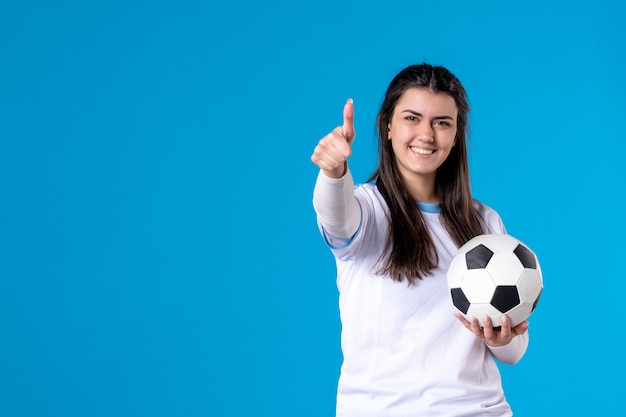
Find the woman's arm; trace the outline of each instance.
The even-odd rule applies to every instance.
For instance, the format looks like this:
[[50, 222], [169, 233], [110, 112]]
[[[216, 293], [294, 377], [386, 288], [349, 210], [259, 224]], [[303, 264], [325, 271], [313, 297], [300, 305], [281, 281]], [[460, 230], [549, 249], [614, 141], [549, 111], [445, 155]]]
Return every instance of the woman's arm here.
[[529, 341], [529, 336], [527, 330], [525, 333], [515, 336], [507, 345], [496, 347], [494, 347], [487, 345], [494, 357], [499, 361], [506, 364], [515, 364], [522, 358], [526, 351]]
[[336, 179], [330, 178], [325, 175], [323, 171], [319, 171], [313, 194], [313, 205], [318, 217], [318, 222], [328, 234], [336, 238], [345, 239], [350, 239], [357, 231], [359, 227], [361, 219], [361, 213], [359, 205], [354, 194], [354, 183], [350, 172], [346, 166], [346, 171], [343, 177]]
[[483, 327], [480, 326], [476, 317], [473, 317], [469, 320], [465, 319], [461, 313], [455, 313], [455, 315], [463, 325], [485, 343], [495, 358], [501, 362], [509, 364], [514, 364], [522, 358], [527, 349], [529, 337], [528, 334], [528, 321], [523, 321], [512, 328], [509, 319], [506, 315], [502, 315], [500, 330], [494, 329], [490, 317], [486, 314], [483, 323]]
[[344, 105], [343, 114], [343, 123], [320, 140], [313, 152], [311, 159], [320, 169], [314, 191], [313, 204], [318, 217], [318, 221], [326, 233], [335, 238], [344, 239], [349, 239], [357, 232], [360, 222], [360, 208], [354, 196], [354, 183], [347, 164], [347, 158], [352, 154], [351, 145], [356, 135], [354, 127], [354, 108], [352, 99], [348, 99]]

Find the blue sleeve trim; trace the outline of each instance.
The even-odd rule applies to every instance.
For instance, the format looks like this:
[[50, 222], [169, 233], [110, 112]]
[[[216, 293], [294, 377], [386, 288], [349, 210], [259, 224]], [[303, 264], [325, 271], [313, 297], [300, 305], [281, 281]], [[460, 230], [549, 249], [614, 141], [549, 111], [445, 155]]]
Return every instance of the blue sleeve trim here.
[[[351, 245], [354, 240], [358, 235], [362, 228], [363, 218], [363, 212], [361, 204], [357, 198], [357, 202], [359, 206], [360, 212], [360, 219], [359, 226], [357, 230], [352, 237], [347, 239], [345, 238], [337, 238], [327, 233], [325, 229], [321, 226], [322, 233], [325, 244], [331, 249], [335, 250], [339, 249], [343, 249]], [[335, 241], [342, 242], [342, 244], [337, 246], [332, 245], [329, 239], [331, 239]]]

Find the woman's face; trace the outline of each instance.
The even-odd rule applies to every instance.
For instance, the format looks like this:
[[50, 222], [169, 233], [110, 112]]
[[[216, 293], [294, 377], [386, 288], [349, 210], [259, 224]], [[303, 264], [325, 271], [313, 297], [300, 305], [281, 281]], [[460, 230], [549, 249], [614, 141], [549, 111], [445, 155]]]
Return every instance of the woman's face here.
[[389, 126], [389, 135], [400, 173], [407, 184], [419, 187], [423, 185], [434, 186], [436, 171], [447, 158], [455, 142], [458, 110], [455, 101], [450, 95], [432, 92], [424, 88], [410, 88], [404, 92], [396, 104]]

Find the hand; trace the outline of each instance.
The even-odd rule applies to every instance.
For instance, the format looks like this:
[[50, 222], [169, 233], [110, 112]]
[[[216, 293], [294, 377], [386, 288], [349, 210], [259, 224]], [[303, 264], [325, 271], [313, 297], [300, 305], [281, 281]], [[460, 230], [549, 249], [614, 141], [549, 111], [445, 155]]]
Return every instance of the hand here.
[[528, 322], [524, 321], [513, 327], [510, 326], [510, 322], [507, 316], [503, 314], [501, 321], [501, 326], [500, 330], [494, 330], [491, 319], [486, 314], [483, 320], [483, 327], [481, 328], [476, 317], [471, 317], [471, 322], [465, 319], [460, 313], [456, 313], [455, 315], [464, 326], [491, 347], [498, 347], [506, 345], [516, 336], [525, 333], [528, 329]]
[[347, 168], [347, 158], [352, 154], [351, 145], [355, 139], [354, 118], [354, 108], [352, 99], [348, 99], [344, 106], [343, 113], [343, 125], [337, 127], [330, 133], [321, 139], [315, 149], [311, 157], [312, 162], [316, 164], [324, 173], [328, 177], [337, 179], [345, 175]]

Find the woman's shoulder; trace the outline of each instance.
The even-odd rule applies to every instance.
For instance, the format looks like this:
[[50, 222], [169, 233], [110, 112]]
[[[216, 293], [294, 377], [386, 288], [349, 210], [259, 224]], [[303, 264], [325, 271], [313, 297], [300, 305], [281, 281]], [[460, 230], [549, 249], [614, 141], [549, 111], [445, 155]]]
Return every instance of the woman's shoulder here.
[[370, 181], [370, 182], [355, 184], [354, 190], [354, 194], [360, 205], [365, 217], [369, 218], [373, 217], [378, 219], [387, 217], [388, 211], [388, 205], [374, 181]]
[[493, 213], [497, 214], [496, 210], [479, 200], [475, 199], [473, 199], [473, 204], [475, 209], [480, 213]]
[[474, 199], [473, 201], [474, 207], [484, 228], [486, 228], [488, 233], [505, 233], [505, 229], [501, 218], [498, 212], [494, 209], [481, 201]]
[[379, 191], [374, 180], [364, 183], [359, 183], [355, 184], [355, 192], [360, 194], [364, 196], [367, 196], [372, 199], [379, 200], [383, 198]]

